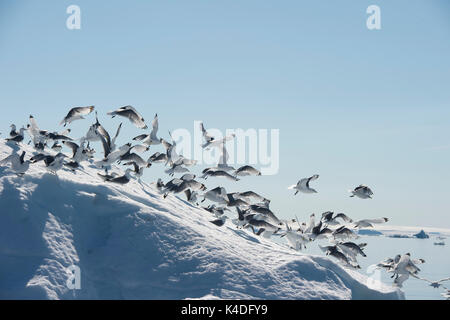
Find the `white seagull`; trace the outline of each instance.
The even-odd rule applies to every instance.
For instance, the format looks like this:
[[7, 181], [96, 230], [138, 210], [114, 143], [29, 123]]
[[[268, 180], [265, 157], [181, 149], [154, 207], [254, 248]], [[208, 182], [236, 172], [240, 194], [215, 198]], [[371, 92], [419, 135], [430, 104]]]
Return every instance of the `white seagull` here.
[[228, 197], [225, 188], [221, 187], [217, 187], [213, 189], [208, 191], [209, 192], [204, 193], [202, 202], [203, 202], [207, 199], [213, 202], [215, 202], [221, 204], [227, 204], [228, 202]]
[[355, 222], [355, 228], [369, 228], [373, 227], [373, 224], [379, 224], [387, 222], [390, 219], [383, 217], [385, 218], [371, 219], [365, 219]]
[[66, 116], [60, 123], [60, 125], [64, 124], [64, 126], [65, 126], [76, 120], [83, 119], [85, 118], [83, 116], [90, 114], [93, 111], [95, 107], [93, 106], [88, 106], [86, 107], [76, 107], [71, 109]]
[[30, 161], [28, 160], [24, 160], [25, 152], [24, 150], [20, 156], [16, 153], [11, 154], [11, 155], [0, 161], [0, 165], [4, 165], [10, 163], [11, 163], [11, 168], [17, 175], [22, 176], [29, 169]]
[[107, 114], [112, 116], [113, 119], [116, 116], [121, 116], [127, 118], [137, 127], [141, 129], [146, 129], [148, 128], [143, 117], [139, 114], [135, 108], [131, 106], [125, 106], [116, 110], [108, 112]]
[[368, 187], [363, 185], [361, 185], [352, 190], [348, 191], [352, 193], [351, 197], [357, 196], [359, 198], [363, 199], [367, 199], [372, 198], [373, 194], [372, 190]]
[[316, 174], [308, 178], [306, 178], [299, 180], [297, 184], [291, 186], [287, 188], [296, 190], [295, 195], [299, 192], [306, 193], [317, 193], [317, 191], [309, 186], [310, 182], [315, 180], [319, 178], [319, 175]]
[[161, 139], [157, 137], [158, 125], [158, 118], [157, 113], [152, 121], [152, 130], [150, 134], [143, 134], [135, 137], [133, 140], [138, 141], [142, 141], [142, 143], [148, 145], [148, 146], [153, 145], [161, 144]]
[[254, 168], [254, 167], [247, 165], [245, 165], [235, 170], [234, 174], [237, 176], [248, 176], [252, 175], [257, 176], [261, 176], [261, 172]]

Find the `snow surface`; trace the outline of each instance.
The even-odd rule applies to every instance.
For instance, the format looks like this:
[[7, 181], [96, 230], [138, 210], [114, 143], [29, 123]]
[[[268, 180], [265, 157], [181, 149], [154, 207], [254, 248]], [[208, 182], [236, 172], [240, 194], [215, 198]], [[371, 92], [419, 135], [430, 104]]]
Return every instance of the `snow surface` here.
[[[85, 161], [83, 169], [74, 173], [68, 170], [59, 171], [57, 176], [47, 173], [42, 162], [31, 166], [26, 175], [20, 178], [5, 167], [0, 167], [0, 299], [7, 299], [390, 299], [404, 299], [404, 293], [396, 288], [381, 284], [377, 289], [371, 289], [366, 285], [367, 277], [355, 271], [345, 269], [326, 257], [304, 255], [281, 245], [236, 228], [229, 220], [221, 228], [209, 222], [214, 219], [210, 213], [173, 196], [164, 199], [153, 185], [141, 184], [134, 180], [123, 186], [103, 182], [97, 175], [98, 170]], [[72, 265], [80, 266], [81, 273], [81, 290], [68, 289], [66, 283], [68, 276], [66, 269]], [[0, 160], [9, 155], [16, 146], [0, 142]], [[25, 159], [30, 159], [32, 148], [20, 145], [27, 153]]]

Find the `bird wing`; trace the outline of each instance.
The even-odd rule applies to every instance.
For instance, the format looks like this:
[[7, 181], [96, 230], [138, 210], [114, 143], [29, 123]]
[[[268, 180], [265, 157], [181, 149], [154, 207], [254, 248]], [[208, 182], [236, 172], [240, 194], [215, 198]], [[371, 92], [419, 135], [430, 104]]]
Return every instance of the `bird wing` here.
[[304, 178], [300, 180], [297, 184], [297, 186], [304, 189], [309, 188], [309, 178]]
[[85, 107], [76, 107], [74, 108], [69, 111], [69, 115], [72, 116], [78, 116], [87, 115], [91, 113], [95, 108], [94, 106], [87, 106]]
[[111, 146], [111, 139], [109, 134], [104, 127], [99, 124], [96, 129], [97, 134], [98, 134], [104, 137], [108, 145]]
[[110, 144], [109, 145], [105, 137], [106, 136], [104, 136], [97, 131], [99, 130], [96, 130], [96, 132], [100, 138], [103, 147], [104, 155], [105, 160], [110, 153], [111, 153]]
[[133, 138], [132, 140], [137, 141], [141, 141], [145, 139], [150, 135], [146, 134], [142, 134], [140, 135], [139, 135]]
[[335, 216], [335, 220], [337, 218], [341, 218], [346, 222], [351, 223], [353, 220], [347, 216], [343, 213], [339, 213]]
[[127, 160], [129, 160], [133, 161], [137, 164], [141, 166], [145, 166], [147, 163], [144, 159], [137, 154], [136, 153], [132, 153], [127, 157]]
[[144, 121], [144, 119], [132, 106], [128, 106], [121, 109], [115, 111], [116, 114], [127, 118], [135, 125], [139, 128], [144, 129], [148, 128]]
[[122, 121], [117, 128], [116, 134], [115, 134], [113, 139], [112, 142], [113, 143], [115, 143], [118, 136], [119, 136], [120, 130], [122, 127]]
[[144, 119], [134, 108], [126, 111], [124, 111], [124, 114], [127, 114], [129, 119], [139, 128], [143, 129], [147, 129], [148, 128], [146, 124], [145, 123]]
[[413, 259], [410, 261], [414, 264], [421, 264], [425, 263], [425, 260], [423, 259]]
[[151, 136], [154, 138], [156, 138], [156, 136], [159, 126], [158, 118], [157, 113], [152, 121], [152, 127]]
[[214, 140], [214, 137], [213, 137], [208, 133], [204, 127], [203, 123], [201, 122], [200, 124], [200, 128], [202, 132], [202, 134], [206, 142], [210, 142]]
[[135, 173], [139, 172], [139, 168], [140, 169], [138, 165], [135, 163], [137, 162], [131, 161], [124, 163], [124, 165], [133, 165], [134, 169], [134, 172], [137, 172]]
[[164, 139], [161, 139], [161, 142], [166, 150], [166, 153], [172, 146], [173, 145]]
[[32, 131], [35, 133], [39, 133], [39, 131], [40, 131], [36, 121], [33, 116], [30, 115], [29, 121], [30, 121]]
[[334, 213], [330, 211], [328, 211], [323, 213], [322, 214], [322, 220], [328, 221], [329, 219], [330, 221]]
[[76, 153], [79, 147], [76, 143], [69, 141], [62, 141], [62, 143], [71, 149], [73, 154], [72, 153], [72, 157], [75, 156]]
[[310, 182], [318, 179], [319, 177], [319, 175], [314, 175], [312, 176], [307, 179], [305, 180], [307, 180], [306, 184], [307, 188], [309, 188], [309, 184]]

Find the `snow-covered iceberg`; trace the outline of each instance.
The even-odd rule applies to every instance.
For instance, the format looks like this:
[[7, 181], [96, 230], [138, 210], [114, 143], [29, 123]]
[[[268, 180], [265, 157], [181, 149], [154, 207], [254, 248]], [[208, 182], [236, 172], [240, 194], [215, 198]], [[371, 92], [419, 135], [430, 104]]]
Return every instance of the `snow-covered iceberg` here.
[[[173, 196], [163, 199], [154, 186], [133, 181], [124, 186], [108, 184], [99, 179], [95, 168], [85, 163], [84, 168], [75, 172], [60, 170], [57, 176], [47, 173], [42, 163], [33, 165], [24, 177], [18, 177], [3, 166], [0, 171], [0, 299], [178, 299], [197, 298], [254, 299], [403, 299], [403, 293], [398, 289], [382, 284], [375, 289], [368, 288], [367, 277], [353, 270], [347, 270], [325, 257], [303, 255], [281, 245], [235, 228], [229, 220], [223, 227], [214, 226], [209, 213]], [[81, 289], [69, 289], [66, 284], [69, 277], [67, 268], [74, 265], [80, 269]], [[11, 153], [11, 147], [0, 141], [0, 160]], [[27, 152], [29, 157], [32, 151], [28, 146], [22, 146]]]

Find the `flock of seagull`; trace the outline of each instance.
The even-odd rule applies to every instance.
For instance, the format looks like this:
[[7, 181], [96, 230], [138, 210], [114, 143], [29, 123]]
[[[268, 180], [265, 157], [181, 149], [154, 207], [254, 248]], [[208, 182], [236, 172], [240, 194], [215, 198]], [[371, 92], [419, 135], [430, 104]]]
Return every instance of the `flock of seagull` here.
[[[358, 238], [357, 229], [370, 228], [374, 225], [387, 222], [387, 217], [355, 221], [343, 213], [323, 212], [319, 218], [313, 213], [308, 221], [301, 223], [298, 218], [287, 220], [279, 219], [270, 208], [270, 200], [252, 191], [229, 193], [221, 186], [208, 190], [205, 184], [196, 180], [197, 176], [189, 169], [197, 164], [196, 160], [188, 159], [176, 152], [176, 144], [169, 130], [170, 142], [158, 136], [158, 115], [156, 114], [151, 123], [151, 131], [134, 137], [131, 142], [119, 146], [115, 143], [123, 125], [120, 122], [113, 138], [100, 123], [94, 106], [72, 108], [60, 123], [65, 127], [75, 121], [81, 119], [95, 111], [96, 122], [90, 126], [86, 134], [78, 140], [69, 137], [71, 130], [67, 129], [60, 132], [52, 132], [40, 129], [34, 117], [30, 114], [28, 126], [18, 129], [13, 123], [7, 142], [19, 145], [24, 142], [26, 131], [35, 150], [29, 159], [25, 160], [25, 150], [19, 154], [14, 151], [11, 155], [0, 161], [0, 165], [10, 165], [10, 169], [20, 176], [25, 175], [31, 164], [43, 161], [48, 172], [55, 174], [60, 170], [66, 169], [75, 172], [87, 161], [99, 168], [98, 178], [106, 182], [124, 185], [133, 179], [141, 180], [144, 170], [156, 164], [165, 164], [165, 173], [172, 179], [165, 183], [160, 177], [155, 184], [164, 199], [170, 194], [177, 195], [183, 193], [189, 203], [196, 206], [208, 200], [210, 204], [202, 208], [211, 214], [213, 224], [219, 227], [223, 226], [234, 208], [236, 216], [230, 221], [238, 228], [251, 230], [254, 234], [267, 238], [274, 236], [286, 239], [288, 246], [295, 250], [301, 250], [314, 240], [327, 239], [330, 245], [318, 247], [326, 254], [333, 257], [346, 267], [359, 268], [358, 256], [366, 257], [364, 250], [366, 244], [353, 242]], [[246, 176], [260, 176], [261, 172], [248, 164], [236, 169], [227, 163], [229, 156], [225, 146], [226, 142], [235, 138], [234, 134], [218, 139], [209, 133], [201, 122], [200, 127], [204, 141], [202, 148], [206, 150], [217, 147], [221, 155], [216, 166], [204, 169], [198, 178], [206, 180], [211, 177], [222, 178], [232, 181], [237, 181]], [[410, 276], [429, 282], [436, 288], [450, 278], [434, 281], [421, 278], [417, 275], [420, 270], [416, 265], [423, 263], [424, 259], [411, 259], [408, 253], [379, 263], [377, 266], [393, 274], [394, 283], [400, 286]], [[127, 119], [138, 128], [144, 130], [148, 129], [144, 119], [133, 106], [124, 106], [106, 114], [112, 117], [122, 117]], [[309, 185], [320, 177], [316, 174], [302, 179], [288, 188], [298, 193], [310, 194], [318, 192]], [[360, 185], [350, 191], [350, 197], [357, 197], [361, 199], [371, 199], [374, 193], [368, 186]], [[141, 157], [155, 145], [163, 145], [164, 151], [153, 153], [146, 161]], [[97, 151], [90, 145], [94, 142], [101, 142], [103, 155], [100, 160], [93, 159]], [[112, 172], [112, 165], [121, 164], [127, 168], [122, 175]], [[70, 150], [69, 155], [62, 152], [64, 146]]]

